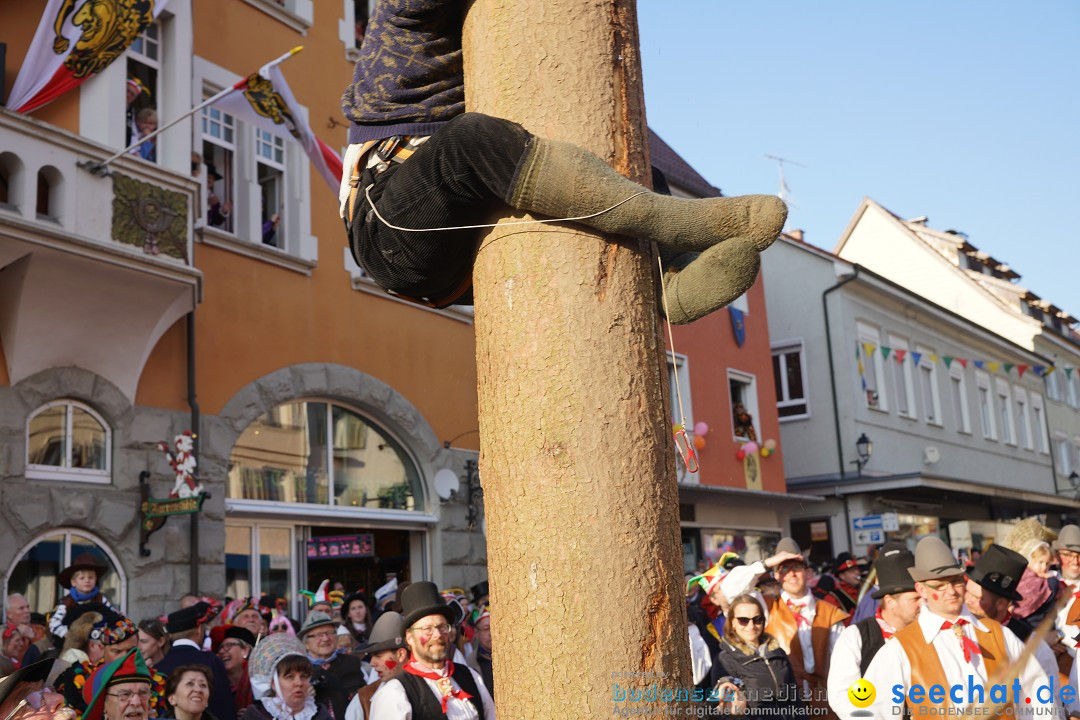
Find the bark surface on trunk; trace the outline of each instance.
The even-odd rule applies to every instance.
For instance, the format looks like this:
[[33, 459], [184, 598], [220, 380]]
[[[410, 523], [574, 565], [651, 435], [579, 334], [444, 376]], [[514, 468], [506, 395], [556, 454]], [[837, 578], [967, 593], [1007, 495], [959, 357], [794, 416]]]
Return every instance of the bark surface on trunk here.
[[[649, 248], [633, 238], [610, 242], [580, 226], [546, 224], [497, 228], [485, 238], [474, 272], [481, 447], [480, 474], [484, 487], [498, 716], [502, 718], [567, 718], [610, 716], [615, 708], [674, 707], [680, 703], [660, 701], [664, 689], [691, 687], [673, 451], [664, 395], [667, 375]], [[468, 11], [463, 34], [468, 109], [518, 121], [535, 134], [581, 144], [635, 180], [647, 182], [649, 166], [635, 6], [632, 0], [474, 0]], [[657, 701], [616, 700], [619, 690], [646, 690], [655, 685]]]

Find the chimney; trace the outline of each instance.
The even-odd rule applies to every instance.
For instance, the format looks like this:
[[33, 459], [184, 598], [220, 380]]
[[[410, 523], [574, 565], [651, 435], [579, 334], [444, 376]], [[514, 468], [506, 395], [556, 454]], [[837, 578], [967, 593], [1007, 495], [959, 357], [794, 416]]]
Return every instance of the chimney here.
[[799, 242], [804, 242], [804, 229], [793, 229], [785, 233], [790, 237]]

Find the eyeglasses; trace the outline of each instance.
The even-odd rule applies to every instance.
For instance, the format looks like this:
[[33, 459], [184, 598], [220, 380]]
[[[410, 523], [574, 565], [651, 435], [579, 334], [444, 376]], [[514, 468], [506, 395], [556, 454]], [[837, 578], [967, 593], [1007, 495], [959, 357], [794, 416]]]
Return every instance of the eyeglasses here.
[[308, 633], [306, 637], [310, 639], [319, 639], [332, 638], [336, 637], [336, 632], [331, 630], [322, 631], [312, 632]]
[[756, 626], [763, 626], [765, 622], [765, 619], [763, 615], [757, 615], [752, 617], [734, 617], [733, 619], [741, 626], [745, 627], [752, 622]]
[[954, 588], [966, 586], [966, 578], [963, 574], [951, 577], [935, 581], [923, 581], [923, 584], [932, 590], [941, 590], [948, 586], [954, 587]]
[[447, 624], [441, 624], [439, 625], [421, 627], [414, 627], [409, 629], [424, 637], [430, 637], [433, 633], [437, 632], [442, 635], [449, 634], [451, 627]]
[[145, 690], [134, 691], [126, 690], [113, 693], [107, 693], [108, 696], [115, 698], [122, 704], [127, 704], [133, 697], [137, 696], [140, 701], [148, 700], [151, 694], [150, 689], [143, 689]]
[[803, 564], [795, 564], [791, 565], [782, 565], [776, 570], [780, 574], [784, 574], [792, 572], [804, 572], [807, 570], [807, 566]]
[[226, 650], [238, 648], [242, 649], [246, 646], [244, 644], [238, 641], [226, 641], [221, 644], [219, 648], [219, 652]]

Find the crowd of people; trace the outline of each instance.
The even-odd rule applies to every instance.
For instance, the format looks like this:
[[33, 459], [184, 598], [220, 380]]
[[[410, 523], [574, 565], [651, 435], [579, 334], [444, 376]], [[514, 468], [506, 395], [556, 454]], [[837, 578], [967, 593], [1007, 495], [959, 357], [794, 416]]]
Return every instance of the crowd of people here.
[[[1079, 686], [1075, 659], [1080, 616], [1080, 546], [1080, 526], [1067, 524], [1057, 534], [1030, 517], [1016, 524], [1002, 543], [991, 543], [971, 559], [960, 558], [938, 536], [920, 539], [913, 554], [904, 543], [886, 543], [870, 558], [859, 560], [844, 552], [821, 574], [808, 563], [807, 554], [790, 538], [782, 539], [771, 557], [749, 564], [729, 552], [703, 574], [688, 578], [687, 602], [694, 681], [700, 697], [722, 714], [891, 718], [898, 715], [979, 714], [1033, 714], [1080, 717], [1078, 693], [1060, 689]], [[991, 692], [995, 685], [1008, 687], [1001, 697]], [[942, 693], [927, 693], [940, 684]], [[860, 681], [873, 689], [864, 693]]]
[[22, 594], [7, 597], [0, 660], [0, 719], [28, 720], [39, 715], [66, 720], [146, 720], [153, 717], [181, 720], [354, 720], [434, 717], [494, 719], [490, 621], [487, 582], [474, 585], [469, 596], [459, 587], [440, 592], [432, 582], [397, 583], [396, 578], [377, 591], [372, 603], [363, 591], [331, 590], [327, 580], [314, 592], [305, 592], [309, 607], [302, 621], [287, 616], [283, 599], [244, 597], [233, 599], [186, 595], [168, 615], [135, 621], [119, 611], [101, 591], [100, 582], [109, 569], [89, 553], [77, 558], [57, 577], [67, 593], [47, 617], [33, 612]]

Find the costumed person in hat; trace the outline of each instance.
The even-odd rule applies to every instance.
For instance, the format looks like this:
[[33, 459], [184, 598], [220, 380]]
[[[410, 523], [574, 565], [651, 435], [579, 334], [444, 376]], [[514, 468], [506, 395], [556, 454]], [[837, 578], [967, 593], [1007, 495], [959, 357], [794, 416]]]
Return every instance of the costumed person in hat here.
[[434, 583], [425, 581], [410, 584], [401, 594], [405, 641], [410, 650], [410, 659], [401, 675], [383, 682], [383, 687], [372, 697], [371, 718], [379, 720], [405, 720], [409, 718], [452, 717], [462, 720], [495, 720], [494, 703], [479, 674], [466, 666], [454, 664], [449, 658], [450, 647], [449, 643], [450, 623], [455, 617], [455, 611], [445, 603]]
[[221, 606], [215, 606], [201, 599], [193, 605], [176, 611], [167, 616], [166, 627], [172, 640], [172, 647], [162, 660], [155, 666], [156, 670], [167, 675], [180, 666], [194, 664], [203, 665], [210, 669], [213, 679], [209, 708], [212, 715], [219, 720], [231, 719], [237, 716], [233, 702], [228, 675], [221, 660], [213, 653], [202, 649], [208, 626], [221, 610]]
[[100, 590], [99, 584], [101, 579], [108, 571], [108, 567], [100, 562], [93, 554], [87, 552], [78, 556], [71, 565], [63, 570], [58, 577], [60, 587], [67, 588], [68, 592], [52, 612], [49, 623], [49, 631], [58, 638], [62, 638], [66, 635], [68, 628], [65, 618], [69, 612], [79, 605], [94, 603], [103, 605], [107, 608], [112, 609], [110, 602]]
[[786, 219], [786, 205], [773, 195], [691, 200], [656, 194], [622, 176], [602, 159], [573, 144], [540, 137], [513, 122], [465, 110], [460, 4], [443, 0], [381, 0], [376, 3], [341, 109], [351, 123], [340, 194], [341, 208], [354, 258], [379, 285], [391, 293], [436, 307], [471, 303], [471, 272], [481, 235], [466, 227], [487, 221], [494, 210], [512, 208], [555, 219], [572, 219], [606, 234], [656, 241], [670, 261], [663, 278], [672, 324], [688, 323], [731, 302], [752, 285], [759, 267], [759, 254], [775, 241]]
[[256, 637], [249, 629], [236, 625], [222, 625], [213, 628], [210, 632], [212, 650], [222, 662], [228, 677], [230, 690], [237, 713], [241, 714], [254, 702], [248, 669], [248, 658], [256, 643]]
[[250, 597], [241, 597], [228, 604], [223, 615], [225, 623], [245, 628], [256, 637], [265, 636], [268, 632], [268, 621], [269, 609], [267, 608], [264, 616], [264, 609], [258, 602], [256, 598]]
[[921, 608], [921, 600], [908, 570], [914, 566], [914, 555], [905, 549], [880, 553], [874, 567], [879, 582], [873, 594], [880, 604], [874, 616], [856, 622], [844, 629], [837, 641], [831, 656], [827, 683], [829, 704], [838, 717], [848, 718], [856, 709], [850, 701], [848, 693], [851, 685], [864, 676], [876, 654], [895, 634], [915, 621]]
[[484, 580], [470, 588], [471, 606], [476, 607], [483, 605], [489, 604], [489, 581]]
[[345, 597], [342, 608], [344, 626], [358, 645], [363, 645], [368, 641], [368, 637], [371, 626], [371, 619], [368, 606], [367, 596], [361, 590], [350, 594]]
[[328, 613], [318, 610], [310, 612], [297, 636], [303, 642], [307, 652], [307, 657], [313, 666], [312, 683], [316, 690], [316, 700], [330, 709], [334, 718], [342, 718], [349, 702], [357, 691], [367, 683], [361, 658], [342, 652], [337, 646], [336, 623]]
[[1056, 611], [1056, 598], [1061, 584], [1056, 574], [1049, 572], [1049, 566], [1053, 556], [1049, 543], [1057, 539], [1057, 534], [1033, 517], [1015, 523], [1001, 544], [1025, 557], [1028, 564], [1017, 589], [1023, 599], [1014, 604], [1012, 611], [1015, 616], [1025, 621], [1032, 628], [1036, 627], [1047, 614]]
[[55, 658], [47, 658], [27, 665], [0, 679], [0, 718], [7, 720], [75, 720], [77, 714], [73, 709], [65, 707], [63, 697], [48, 688], [46, 680], [50, 674]]
[[467, 664], [481, 675], [485, 685], [491, 694], [494, 695], [492, 656], [491, 616], [488, 606], [484, 605], [475, 608], [470, 614], [466, 621], [473, 630], [473, 638], [467, 657]]
[[121, 657], [97, 669], [82, 689], [85, 709], [80, 720], [146, 720], [150, 717], [154, 680], [149, 669], [137, 648], [132, 648]]
[[313, 668], [299, 639], [285, 633], [275, 633], [260, 641], [249, 656], [249, 672], [255, 701], [242, 715], [241, 720], [332, 720], [333, 716], [325, 705], [316, 702], [311, 680]]
[[842, 552], [837, 556], [832, 565], [832, 573], [823, 575], [813, 589], [814, 596], [839, 608], [849, 615], [846, 625], [851, 623], [850, 614], [857, 608], [861, 577], [862, 573], [855, 558], [849, 552]]
[[[126, 656], [130, 650], [137, 648], [138, 640], [137, 628], [131, 620], [115, 612], [106, 610], [100, 621], [94, 625], [91, 631], [89, 645], [96, 646], [89, 649], [89, 661], [73, 665], [59, 675], [54, 682], [54, 687], [63, 694], [68, 705], [81, 711], [86, 709], [85, 689], [91, 677], [103, 667], [113, 663]], [[152, 709], [164, 707], [163, 699], [165, 674], [148, 670], [152, 693], [148, 702]], [[96, 617], [97, 613], [87, 613], [91, 617]]]
[[[870, 709], [876, 717], [884, 718], [898, 716], [909, 710], [912, 714], [955, 714], [961, 707], [992, 700], [988, 680], [1011, 663], [1016, 663], [1023, 651], [1023, 645], [1013, 633], [994, 620], [976, 618], [965, 607], [966, 574], [947, 545], [937, 536], [920, 539], [915, 552], [915, 565], [908, 570], [924, 605], [916, 621], [900, 631], [878, 651], [865, 676], [876, 689], [875, 699]], [[1022, 705], [1025, 713], [1050, 715], [1053, 705], [1037, 688], [1048, 683], [1047, 677], [1033, 656], [1019, 669], [1020, 699], [1030, 698], [1031, 703]], [[944, 687], [944, 696], [930, 700], [928, 691], [934, 684]], [[924, 690], [912, 696], [908, 693], [915, 684]], [[969, 686], [982, 688], [969, 697]], [[1006, 708], [1013, 715], [1020, 708]], [[952, 692], [953, 686], [960, 686], [960, 691]], [[1014, 697], [1010, 689], [1008, 699]]]
[[[1057, 641], [1050, 643], [1058, 660], [1059, 670], [1067, 676], [1071, 675], [1077, 645], [1076, 636], [1080, 631], [1080, 627], [1069, 626], [1068, 619], [1076, 603], [1077, 596], [1080, 591], [1080, 526], [1071, 524], [1062, 527], [1053, 546], [1057, 554], [1060, 573], [1061, 591], [1068, 594], [1069, 598], [1057, 614], [1055, 621]], [[1080, 614], [1080, 605], [1076, 609]]]
[[371, 699], [384, 682], [400, 674], [408, 660], [409, 652], [405, 644], [404, 636], [403, 617], [398, 613], [390, 611], [380, 616], [372, 628], [369, 644], [361, 650], [370, 660], [371, 666], [377, 674], [377, 679], [359, 690], [346, 709], [345, 720], [366, 720], [371, 717]]
[[[982, 553], [978, 561], [966, 571], [968, 578], [966, 586], [965, 605], [969, 612], [980, 620], [988, 618], [997, 622], [1014, 633], [1020, 641], [1026, 643], [1033, 629], [1030, 625], [1012, 614], [1011, 607], [1023, 599], [1017, 588], [1027, 563], [1022, 555], [1000, 545], [991, 544]], [[1058, 678], [1058, 668], [1054, 653], [1044, 639], [1034, 648], [1034, 655], [1048, 678]], [[1058, 680], [1060, 685], [1068, 681], [1067, 676]]]
[[308, 613], [321, 612], [333, 617], [333, 603], [330, 596], [330, 579], [324, 579], [315, 592], [305, 590], [301, 590], [299, 594], [307, 599], [308, 607]]
[[[771, 717], [794, 717], [805, 712], [796, 681], [791, 662], [777, 640], [764, 631], [766, 619], [764, 602], [759, 594], [744, 594], [732, 598], [724, 627], [721, 649], [714, 660], [711, 671], [711, 683], [719, 692], [724, 714], [767, 715]], [[739, 695], [729, 700], [724, 699], [737, 691]]]
[[[868, 618], [874, 617], [879, 606], [879, 601], [873, 597], [878, 588], [876, 580], [859, 601], [850, 624], [856, 623]], [[878, 558], [900, 552], [910, 552], [906, 544], [899, 541], [888, 541], [877, 550], [876, 557]]]
[[793, 670], [801, 688], [812, 693], [812, 704], [827, 713], [827, 680], [831, 652], [841, 632], [848, 615], [837, 607], [816, 600], [807, 582], [808, 566], [801, 550], [792, 538], [785, 537], [777, 544], [777, 553], [763, 561], [732, 569], [720, 584], [725, 597], [734, 597], [750, 591], [759, 576], [772, 572], [782, 589], [779, 597], [765, 596], [768, 617], [765, 629], [780, 645], [789, 656]]

